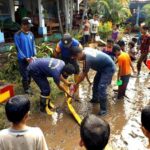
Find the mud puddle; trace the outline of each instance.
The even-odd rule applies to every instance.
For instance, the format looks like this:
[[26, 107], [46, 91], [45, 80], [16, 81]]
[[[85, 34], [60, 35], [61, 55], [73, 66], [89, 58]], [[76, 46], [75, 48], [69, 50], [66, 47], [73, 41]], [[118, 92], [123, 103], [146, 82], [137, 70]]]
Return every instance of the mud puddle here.
[[[150, 82], [148, 72], [144, 74], [142, 71], [142, 76], [139, 78], [132, 77], [128, 86], [127, 95], [128, 98], [120, 101], [115, 101], [112, 97], [115, 95], [113, 89], [117, 88], [115, 84], [116, 80], [114, 79], [111, 86], [108, 91], [109, 103], [108, 108], [109, 106], [109, 114], [103, 118], [108, 121], [111, 127], [111, 135], [109, 144], [111, 145], [114, 150], [146, 150], [147, 140], [144, 136], [140, 128], [140, 111], [143, 106], [147, 105], [150, 101], [150, 90], [147, 88], [150, 86]], [[68, 109], [64, 98], [60, 97], [56, 102], [57, 107], [59, 108], [58, 113], [51, 117], [46, 115], [40, 114], [33, 114], [31, 120], [29, 121], [31, 125], [35, 126], [39, 126], [44, 132], [50, 150], [82, 150], [85, 148], [80, 148], [79, 145], [80, 138], [79, 131], [79, 126], [70, 113]], [[99, 105], [94, 103], [94, 105], [89, 102], [91, 98], [92, 90], [92, 86], [90, 86], [86, 80], [80, 85], [79, 98], [80, 96], [80, 102], [73, 102], [73, 106], [82, 118], [88, 114], [92, 113], [97, 114], [99, 110]], [[91, 81], [95, 73], [91, 71], [90, 76]]]

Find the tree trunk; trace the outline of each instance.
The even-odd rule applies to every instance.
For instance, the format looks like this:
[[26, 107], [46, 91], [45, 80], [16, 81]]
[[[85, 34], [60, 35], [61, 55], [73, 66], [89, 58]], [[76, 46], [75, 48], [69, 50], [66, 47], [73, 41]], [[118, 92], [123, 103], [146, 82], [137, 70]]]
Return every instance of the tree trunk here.
[[73, 21], [73, 0], [70, 0], [70, 26], [69, 31], [71, 32], [72, 31]]
[[61, 34], [63, 34], [63, 28], [60, 14], [60, 7], [59, 0], [56, 0], [57, 4], [57, 10], [59, 23], [59, 26]]
[[[84, 11], [82, 17], [82, 22], [83, 24], [84, 16], [88, 15], [87, 14], [87, 8], [88, 10], [87, 6], [88, 8], [88, 4], [87, 0], [85, 0], [83, 1], [84, 5]], [[82, 24], [81, 23], [80, 28], [82, 28]]]
[[64, 0], [64, 5], [65, 19], [65, 24], [66, 32], [71, 32], [72, 30], [73, 15], [73, 0]]

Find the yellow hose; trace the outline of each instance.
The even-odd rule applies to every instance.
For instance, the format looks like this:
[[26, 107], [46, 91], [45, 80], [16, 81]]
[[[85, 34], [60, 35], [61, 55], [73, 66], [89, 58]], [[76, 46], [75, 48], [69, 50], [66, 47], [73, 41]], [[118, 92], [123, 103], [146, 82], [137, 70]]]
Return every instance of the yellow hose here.
[[72, 100], [72, 98], [68, 98], [67, 103], [69, 109], [72, 114], [80, 126], [82, 121], [80, 117], [75, 110], [71, 104]]

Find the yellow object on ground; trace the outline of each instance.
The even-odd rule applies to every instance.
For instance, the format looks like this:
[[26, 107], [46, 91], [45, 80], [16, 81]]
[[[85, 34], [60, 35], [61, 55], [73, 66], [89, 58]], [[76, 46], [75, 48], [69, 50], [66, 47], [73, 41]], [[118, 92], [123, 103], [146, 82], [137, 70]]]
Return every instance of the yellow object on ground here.
[[0, 95], [0, 103], [3, 103], [5, 100], [10, 98], [10, 93], [11, 92], [7, 91], [1, 94]]
[[10, 99], [13, 95], [14, 97], [14, 94], [13, 85], [9, 84], [5, 85], [0, 85], [0, 103], [3, 103], [7, 101], [8, 99], [9, 101], [9, 97]]
[[72, 100], [72, 98], [68, 98], [67, 103], [68, 107], [70, 111], [71, 112], [78, 123], [80, 126], [82, 121], [80, 117], [75, 110], [71, 104]]
[[47, 105], [45, 109], [47, 114], [50, 115], [54, 114], [54, 112], [52, 110], [51, 111]]
[[45, 107], [46, 113], [49, 115], [51, 115], [55, 112], [50, 109], [55, 109], [55, 108], [54, 104], [50, 101], [50, 96], [48, 96], [46, 100], [46, 109]]
[[[69, 111], [70, 111], [80, 126], [82, 120], [73, 107], [71, 103], [72, 103], [72, 98], [70, 97], [68, 98], [66, 93], [65, 95], [68, 99], [67, 98], [67, 103]], [[65, 90], [66, 88], [69, 92], [69, 87], [65, 85], [64, 84]]]

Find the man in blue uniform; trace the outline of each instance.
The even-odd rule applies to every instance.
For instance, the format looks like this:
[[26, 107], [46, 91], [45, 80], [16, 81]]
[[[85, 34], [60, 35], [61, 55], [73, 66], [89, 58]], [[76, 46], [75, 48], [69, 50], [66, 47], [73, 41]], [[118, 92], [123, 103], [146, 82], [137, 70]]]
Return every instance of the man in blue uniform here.
[[81, 48], [77, 47], [73, 47], [72, 49], [72, 53], [76, 59], [83, 61], [85, 61], [85, 65], [81, 74], [76, 84], [77, 84], [78, 87], [78, 84], [83, 81], [90, 69], [90, 68], [96, 71], [97, 72], [94, 78], [93, 93], [93, 97], [91, 101], [92, 102], [100, 102], [100, 110], [99, 115], [105, 115], [107, 112], [107, 88], [108, 86], [111, 82], [113, 75], [115, 72], [115, 64], [111, 58], [106, 54], [95, 49], [90, 48], [86, 48], [83, 52]]
[[31, 19], [27, 17], [25, 17], [22, 19], [21, 30], [16, 33], [15, 32], [14, 39], [17, 51], [17, 54], [19, 66], [19, 70], [22, 77], [22, 82], [24, 90], [24, 92], [29, 94], [30, 92], [30, 84], [31, 78], [27, 70], [27, 65], [28, 67], [29, 62], [31, 62], [33, 58], [36, 54], [35, 44], [34, 40], [34, 36], [30, 30], [31, 26], [32, 26]]
[[49, 114], [51, 114], [51, 108], [53, 108], [54, 107], [52, 103], [50, 101], [50, 88], [49, 83], [47, 79], [47, 77], [52, 77], [54, 81], [60, 90], [64, 91], [69, 97], [70, 95], [63, 86], [62, 87], [61, 81], [66, 85], [68, 86], [72, 84], [65, 79], [66, 78], [70, 75], [74, 74], [75, 70], [73, 66], [70, 64], [65, 65], [65, 63], [61, 60], [53, 58], [37, 58], [37, 59], [29, 64], [28, 68], [29, 72], [33, 79], [41, 90], [40, 108], [40, 109], [42, 112], [46, 112], [45, 111]]
[[82, 47], [82, 46], [79, 42], [79, 41], [71, 37], [72, 36], [68, 33], [64, 34], [62, 39], [61, 40], [57, 45], [54, 53], [54, 55], [57, 59], [59, 56], [60, 55], [61, 55], [61, 59], [66, 63], [64, 64], [68, 64], [69, 63], [73, 65], [75, 69], [75, 80], [77, 80], [79, 72], [79, 66], [76, 60], [72, 58], [71, 47], [78, 46], [78, 47]]

